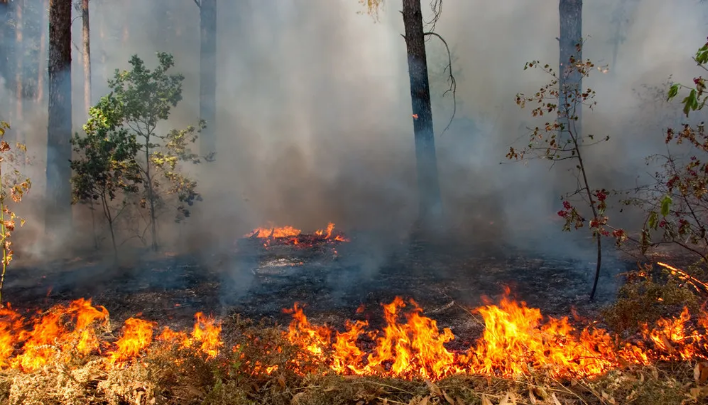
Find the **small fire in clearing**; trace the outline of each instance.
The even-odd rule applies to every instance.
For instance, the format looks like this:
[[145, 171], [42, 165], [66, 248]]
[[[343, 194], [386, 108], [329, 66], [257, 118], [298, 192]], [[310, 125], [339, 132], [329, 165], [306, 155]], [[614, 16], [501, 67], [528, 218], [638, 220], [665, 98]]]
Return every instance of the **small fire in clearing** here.
[[349, 242], [349, 240], [343, 233], [334, 231], [335, 224], [330, 222], [325, 229], [316, 230], [313, 234], [303, 234], [302, 231], [291, 226], [277, 227], [273, 226], [257, 228], [243, 237], [246, 238], [262, 240], [263, 246], [267, 248], [274, 245], [292, 245], [300, 247], [310, 247], [317, 244], [328, 243]]

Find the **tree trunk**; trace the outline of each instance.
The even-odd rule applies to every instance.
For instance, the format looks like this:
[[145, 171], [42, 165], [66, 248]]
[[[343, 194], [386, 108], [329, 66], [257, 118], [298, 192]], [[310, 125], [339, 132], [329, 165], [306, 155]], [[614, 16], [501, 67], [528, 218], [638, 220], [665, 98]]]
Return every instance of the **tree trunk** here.
[[49, 17], [49, 57], [48, 128], [47, 151], [47, 202], [45, 222], [46, 232], [51, 233], [70, 231], [72, 223], [71, 188], [70, 180], [71, 172], [69, 161], [71, 157], [72, 115], [71, 84], [71, 22], [72, 0], [50, 0]]
[[41, 17], [42, 25], [40, 38], [39, 55], [39, 70], [37, 74], [37, 88], [36, 103], [38, 107], [42, 105], [46, 91], [48, 75], [47, 70], [47, 57], [45, 56], [47, 52], [49, 24], [48, 23], [48, 5], [49, 0], [43, 0], [42, 14]]
[[22, 127], [18, 125], [23, 121], [23, 98], [24, 94], [23, 87], [23, 66], [25, 50], [25, 44], [23, 38], [23, 31], [24, 21], [23, 16], [24, 0], [15, 0], [15, 56], [16, 60], [15, 77], [14, 81], [15, 87], [15, 109], [14, 120], [17, 125], [17, 129], [13, 134], [12, 138], [6, 140], [11, 141], [20, 142], [23, 138], [23, 134], [20, 132]]
[[419, 197], [419, 223], [424, 229], [438, 224], [442, 214], [442, 207], [439, 184], [429, 84], [422, 15], [420, 0], [403, 0], [403, 16], [407, 49], [415, 143]]
[[[23, 92], [23, 112], [31, 111], [38, 96], [38, 76], [41, 72], [40, 67], [41, 60], [44, 60], [44, 54], [40, 54], [43, 40], [42, 34], [43, 8], [43, 0], [25, 0], [23, 12], [23, 39], [26, 45], [23, 54], [24, 59], [22, 72]], [[21, 142], [27, 142], [26, 136], [22, 136]]]
[[201, 39], [200, 64], [200, 119], [205, 120], [207, 126], [204, 131], [200, 134], [200, 151], [203, 157], [216, 153], [216, 28], [217, 21], [216, 17], [217, 7], [216, 0], [200, 0], [200, 35]]
[[82, 0], [82, 4], [81, 8], [82, 14], [82, 25], [83, 61], [84, 83], [84, 103], [86, 114], [87, 114], [92, 105], [91, 102], [91, 71], [90, 48], [90, 32], [89, 9], [89, 0]]
[[[568, 140], [567, 129], [572, 125], [577, 136], [582, 136], [581, 128], [582, 108], [580, 101], [568, 100], [566, 95], [582, 91], [582, 76], [577, 70], [572, 68], [571, 61], [582, 61], [582, 0], [559, 0], [560, 35], [559, 40], [560, 55], [559, 62], [559, 120], [566, 130], [560, 136], [562, 140]], [[577, 120], [573, 122], [568, 120], [568, 116], [576, 116]]]
[[[0, 26], [0, 45], [2, 46], [0, 56], [2, 60], [0, 64], [0, 73], [5, 81], [5, 88], [9, 90], [12, 95], [16, 89], [16, 69], [17, 65], [16, 38], [16, 8], [17, 4], [14, 1], [0, 0], [0, 15], [2, 19]], [[12, 124], [14, 120], [14, 111], [3, 111], [5, 118]]]
[[6, 32], [10, 22], [10, 6], [7, 0], [0, 0], [0, 77], [6, 77], [6, 69], [8, 65], [9, 61], [7, 53], [7, 46], [6, 42], [8, 38]]

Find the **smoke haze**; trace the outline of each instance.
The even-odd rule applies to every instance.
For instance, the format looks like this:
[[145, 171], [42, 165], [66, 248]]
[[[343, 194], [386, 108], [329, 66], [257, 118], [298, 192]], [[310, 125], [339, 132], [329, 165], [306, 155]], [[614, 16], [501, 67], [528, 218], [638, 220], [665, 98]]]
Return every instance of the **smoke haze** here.
[[[309, 230], [323, 227], [331, 220], [341, 229], [391, 230], [393, 234], [407, 232], [418, 211], [409, 82], [399, 2], [387, 1], [376, 23], [356, 0], [255, 0], [218, 2], [217, 163], [199, 185], [204, 197], [200, 217], [189, 226], [213, 234], [229, 243], [252, 228], [270, 222]], [[444, 46], [434, 37], [427, 43], [442, 193], [450, 227], [459, 228], [475, 238], [519, 243], [542, 226], [559, 233], [560, 224], [549, 221], [560, 204], [551, 192], [566, 173], [553, 173], [545, 163], [513, 164], [504, 161], [510, 144], [524, 145], [527, 125], [539, 125], [513, 103], [516, 92], [533, 93], [550, 79], [535, 70], [523, 72], [524, 62], [537, 59], [558, 66], [558, 0], [521, 1], [447, 0], [436, 28], [452, 48], [457, 85], [457, 113], [449, 130], [441, 136], [452, 112], [452, 96], [440, 97], [446, 91]], [[611, 142], [588, 151], [595, 187], [616, 188], [633, 185], [639, 172], [645, 171], [644, 156], [662, 149], [661, 123], [632, 89], [663, 84], [672, 73], [677, 81], [687, 82], [697, 74], [690, 57], [704, 41], [706, 6], [692, 0], [669, 2], [658, 0], [632, 1], [600, 0], [584, 2], [583, 30], [587, 40], [583, 55], [600, 65], [611, 64], [616, 27], [613, 20], [623, 9], [626, 19], [616, 64], [608, 74], [595, 73], [584, 85], [598, 90], [598, 109], [583, 114], [585, 132], [612, 136]], [[155, 51], [171, 52], [177, 61], [174, 71], [185, 75], [184, 98], [164, 128], [180, 128], [198, 122], [199, 12], [193, 1], [155, 0], [149, 2], [92, 0], [93, 101], [107, 92], [106, 79], [117, 68], [126, 68], [129, 57], [135, 53], [155, 67]], [[46, 156], [46, 106], [42, 106], [18, 125], [26, 131], [30, 148], [40, 159]], [[86, 118], [82, 100], [81, 28], [78, 18], [74, 23], [74, 127], [78, 130]], [[34, 173], [34, 199], [40, 199], [44, 188], [44, 171]], [[2, 93], [4, 111], [12, 98]]]

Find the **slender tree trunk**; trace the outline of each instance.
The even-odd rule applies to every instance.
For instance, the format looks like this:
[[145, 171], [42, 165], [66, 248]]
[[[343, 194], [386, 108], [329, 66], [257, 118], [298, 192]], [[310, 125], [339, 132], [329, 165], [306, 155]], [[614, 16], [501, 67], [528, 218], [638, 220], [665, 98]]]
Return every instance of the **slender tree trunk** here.
[[40, 38], [39, 55], [39, 70], [37, 74], [37, 90], [36, 103], [38, 107], [41, 106], [44, 101], [45, 90], [47, 86], [48, 69], [47, 64], [48, 60], [47, 55], [48, 35], [49, 31], [48, 12], [49, 0], [43, 0], [43, 4], [41, 17], [42, 25]]
[[6, 75], [6, 69], [9, 63], [9, 60], [7, 52], [7, 29], [10, 25], [10, 19], [11, 15], [10, 10], [10, 4], [5, 0], [0, 0], [0, 76], [4, 78]]
[[70, 180], [71, 172], [69, 161], [71, 159], [72, 113], [71, 86], [71, 22], [72, 0], [50, 0], [49, 19], [49, 93], [48, 116], [47, 165], [47, 202], [45, 224], [47, 233], [71, 231], [72, 221], [71, 188]]
[[216, 153], [216, 60], [217, 0], [200, 0], [200, 35], [201, 39], [200, 58], [200, 119], [206, 121], [207, 128], [200, 134], [200, 151], [203, 156], [207, 156]]
[[82, 0], [82, 5], [81, 9], [82, 13], [82, 40], [84, 83], [84, 104], [87, 115], [92, 104], [91, 97], [91, 70], [90, 47], [90, 32], [89, 9], [89, 0]]
[[425, 228], [436, 225], [442, 217], [442, 210], [435, 145], [428, 73], [421, 6], [420, 0], [403, 0], [403, 16], [407, 49], [415, 142], [419, 196], [419, 223]]
[[[92, 105], [91, 94], [91, 77], [90, 36], [89, 4], [89, 0], [82, 0], [81, 6], [82, 18], [82, 51], [84, 82], [84, 104], [85, 116], [88, 117], [89, 111]], [[99, 242], [96, 230], [96, 220], [93, 199], [90, 199], [90, 207], [92, 231], [95, 249], [99, 250]], [[113, 232], [112, 223], [109, 223], [112, 239], [115, 251], [115, 242]], [[117, 258], [117, 250], [115, 253]]]
[[[582, 76], [577, 70], [572, 68], [571, 63], [582, 61], [582, 0], [559, 0], [560, 35], [559, 40], [560, 55], [559, 60], [559, 85], [560, 97], [559, 120], [566, 130], [561, 133], [561, 140], [568, 140], [567, 128], [572, 124], [575, 128], [576, 135], [581, 136], [582, 107], [579, 101], [568, 100], [566, 95], [573, 94], [582, 90]], [[571, 123], [568, 119], [569, 116], [577, 116], [575, 123]]]
[[23, 139], [22, 128], [19, 124], [23, 121], [23, 99], [24, 95], [23, 86], [23, 67], [25, 48], [25, 44], [23, 38], [23, 29], [24, 23], [23, 18], [24, 0], [15, 0], [15, 55], [16, 59], [15, 80], [15, 112], [14, 119], [18, 129], [14, 133], [12, 139], [7, 140], [19, 142]]
[[114, 225], [114, 221], [108, 200], [107, 200], [104, 192], [101, 196], [102, 206], [109, 228], [111, 237], [112, 245], [114, 252], [114, 259], [117, 264], [118, 261], [118, 252], [117, 245], [115, 237]]
[[[23, 17], [23, 41], [26, 45], [23, 52], [24, 60], [22, 68], [23, 96], [23, 113], [27, 114], [34, 109], [37, 108], [36, 101], [38, 94], [38, 76], [41, 72], [40, 67], [41, 60], [45, 58], [45, 54], [40, 53], [42, 44], [43, 10], [42, 6], [44, 2], [41, 0], [24, 0]], [[27, 144], [27, 134], [23, 134], [19, 141]]]
[[[0, 26], [0, 35], [2, 40], [0, 43], [2, 46], [0, 57], [3, 60], [0, 64], [0, 72], [5, 81], [5, 87], [12, 95], [16, 90], [17, 45], [16, 38], [16, 16], [17, 4], [13, 1], [6, 1], [0, 0], [2, 23]], [[5, 119], [13, 123], [15, 118], [15, 110], [3, 111], [6, 114]]]
[[151, 245], [154, 252], [158, 250], [156, 223], [155, 201], [155, 197], [154, 193], [150, 167], [150, 137], [146, 136], [145, 146], [146, 168], [145, 166], [146, 181], [147, 181], [146, 185], [150, 209], [151, 233], [152, 240]]

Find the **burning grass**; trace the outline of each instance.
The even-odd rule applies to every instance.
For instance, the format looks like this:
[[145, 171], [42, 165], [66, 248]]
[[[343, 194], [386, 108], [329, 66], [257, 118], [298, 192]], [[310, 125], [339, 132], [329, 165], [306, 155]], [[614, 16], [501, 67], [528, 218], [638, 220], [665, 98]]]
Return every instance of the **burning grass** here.
[[700, 309], [692, 313], [687, 306], [675, 317], [640, 324], [639, 332], [624, 339], [591, 323], [543, 317], [540, 311], [505, 296], [498, 304], [489, 303], [469, 313], [486, 326], [482, 335], [471, 347], [460, 347], [451, 330], [439, 327], [414, 301], [400, 298], [382, 306], [383, 326], [377, 329], [364, 320], [350, 320], [341, 328], [311, 324], [299, 303], [286, 310], [294, 317], [287, 329], [232, 317], [222, 322], [197, 312], [193, 328], [187, 332], [158, 327], [157, 323], [136, 317], [127, 319], [119, 329], [112, 326], [106, 309], [83, 299], [26, 317], [8, 306], [0, 312], [0, 398], [4, 403], [25, 404], [104, 403], [111, 404], [269, 403], [278, 404], [396, 403], [411, 404], [447, 403], [452, 404], [631, 403], [652, 404], [699, 403], [708, 397], [708, 336], [708, 313]]
[[290, 226], [277, 227], [272, 225], [268, 227], [258, 227], [243, 237], [253, 240], [258, 240], [266, 248], [277, 245], [291, 245], [305, 248], [320, 244], [335, 244], [350, 241], [343, 233], [334, 230], [335, 224], [330, 222], [325, 229], [320, 229], [311, 234], [303, 234], [301, 230]]

